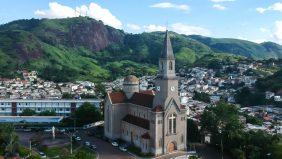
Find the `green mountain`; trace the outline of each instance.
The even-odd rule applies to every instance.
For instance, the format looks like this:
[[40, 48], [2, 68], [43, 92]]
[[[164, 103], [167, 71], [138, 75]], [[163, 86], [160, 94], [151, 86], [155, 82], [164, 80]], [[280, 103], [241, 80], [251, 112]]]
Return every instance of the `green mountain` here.
[[259, 44], [252, 42], [244, 40], [225, 38], [213, 38], [196, 35], [190, 35], [192, 36], [187, 36], [202, 43], [206, 45], [211, 48], [214, 52], [225, 53], [230, 53], [247, 57], [255, 59], [261, 59], [278, 58], [282, 58], [282, 46], [275, 43], [270, 42], [266, 42]]
[[[162, 47], [164, 32], [159, 32], [136, 34], [130, 34], [114, 28], [105, 25], [100, 21], [85, 17], [76, 17], [78, 18], [55, 19], [42, 19], [18, 20], [0, 26], [0, 77], [13, 77], [18, 76], [17, 70], [37, 70], [40, 76], [48, 80], [59, 81], [86, 80], [97, 81], [114, 79], [119, 76], [123, 76], [129, 74], [134, 74], [138, 76], [146, 74], [155, 74], [157, 69], [157, 63]], [[205, 64], [216, 61], [237, 61], [245, 58], [242, 57], [252, 57], [256, 59], [269, 58], [281, 58], [282, 47], [274, 43], [269, 43], [257, 44], [245, 41], [232, 39], [218, 39], [206, 38], [198, 36], [186, 36], [171, 32], [171, 39], [177, 62], [178, 67], [189, 66], [196, 64]]]

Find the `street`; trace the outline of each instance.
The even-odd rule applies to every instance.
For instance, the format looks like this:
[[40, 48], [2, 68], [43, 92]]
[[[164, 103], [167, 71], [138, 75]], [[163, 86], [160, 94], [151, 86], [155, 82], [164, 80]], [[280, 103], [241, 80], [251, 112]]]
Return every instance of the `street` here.
[[78, 134], [82, 139], [83, 145], [85, 141], [89, 141], [91, 144], [95, 144], [97, 147], [96, 151], [97, 153], [97, 159], [132, 159], [135, 157], [130, 156], [127, 152], [123, 152], [118, 149], [118, 147], [113, 147], [111, 144], [111, 143], [105, 141], [97, 138], [95, 137], [88, 136], [85, 132], [86, 131], [79, 131]]

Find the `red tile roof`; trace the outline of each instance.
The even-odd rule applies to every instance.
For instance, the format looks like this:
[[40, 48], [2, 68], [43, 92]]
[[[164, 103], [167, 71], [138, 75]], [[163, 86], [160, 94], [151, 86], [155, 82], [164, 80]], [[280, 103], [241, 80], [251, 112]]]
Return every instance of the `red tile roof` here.
[[140, 136], [144, 139], [150, 139], [150, 136], [148, 132], [145, 133]]
[[113, 104], [122, 103], [124, 103], [126, 100], [126, 95], [122, 92], [112, 92], [108, 94], [110, 95], [109, 96]]
[[146, 90], [144, 91], [140, 91], [140, 93], [144, 94], [155, 95], [155, 92], [152, 90]]
[[130, 103], [143, 106], [147, 107], [152, 108], [153, 104], [154, 95], [140, 93], [138, 92], [134, 93], [134, 94], [129, 101], [129, 103]]
[[163, 107], [159, 105], [152, 109], [154, 112], [162, 112], [163, 111]]
[[127, 115], [123, 118], [123, 122], [124, 121], [131, 124], [135, 125], [139, 127], [141, 127], [148, 130], [150, 129], [150, 124], [149, 120], [142, 118], [131, 115], [127, 114], [129, 115]]

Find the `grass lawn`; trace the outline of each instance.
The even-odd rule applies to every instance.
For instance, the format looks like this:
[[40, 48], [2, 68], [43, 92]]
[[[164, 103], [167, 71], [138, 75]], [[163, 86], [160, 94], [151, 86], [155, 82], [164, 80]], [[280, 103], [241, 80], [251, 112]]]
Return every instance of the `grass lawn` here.
[[282, 157], [282, 138], [280, 138], [280, 142], [275, 146], [273, 148], [273, 159], [281, 159]]
[[69, 145], [62, 147], [58, 147], [46, 148], [43, 150], [49, 158], [58, 157], [58, 158], [62, 158], [81, 159], [95, 159], [96, 157], [95, 153], [90, 149], [87, 147], [77, 145], [73, 145], [73, 155], [70, 154], [70, 145]]

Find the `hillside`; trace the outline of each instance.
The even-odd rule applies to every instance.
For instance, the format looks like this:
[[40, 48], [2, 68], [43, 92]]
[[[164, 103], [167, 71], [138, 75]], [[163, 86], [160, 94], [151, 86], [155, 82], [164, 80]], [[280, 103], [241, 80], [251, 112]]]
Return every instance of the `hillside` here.
[[211, 48], [214, 52], [225, 52], [243, 56], [255, 59], [261, 59], [278, 58], [282, 58], [282, 46], [275, 43], [270, 42], [266, 42], [259, 44], [252, 42], [244, 40], [225, 38], [213, 38], [196, 35], [190, 35], [192, 36], [187, 36], [202, 43], [206, 45]]
[[[0, 77], [13, 77], [17, 76], [17, 70], [21, 70], [25, 69], [38, 71], [40, 76], [48, 80], [61, 81], [84, 80], [98, 81], [101, 80], [108, 80], [128, 74], [134, 74], [138, 76], [146, 74], [155, 74], [157, 61], [159, 55], [161, 51], [163, 38], [163, 33], [159, 32], [136, 34], [130, 34], [105, 25], [100, 21], [85, 17], [76, 17], [78, 18], [54, 19], [42, 19], [18, 20], [0, 26]], [[242, 56], [248, 57], [252, 57], [256, 59], [281, 57], [282, 47], [274, 43], [268, 43], [258, 44], [234, 39], [230, 40], [209, 38], [212, 42], [207, 42], [196, 36], [186, 36], [175, 33], [171, 33], [171, 39], [177, 62], [178, 67], [189, 66], [193, 65], [202, 61], [219, 60], [224, 61], [225, 59], [234, 60], [242, 59]]]

